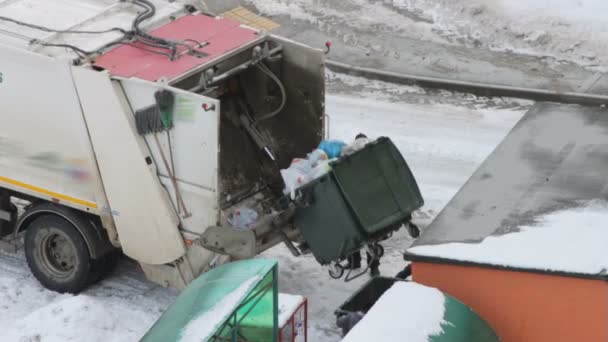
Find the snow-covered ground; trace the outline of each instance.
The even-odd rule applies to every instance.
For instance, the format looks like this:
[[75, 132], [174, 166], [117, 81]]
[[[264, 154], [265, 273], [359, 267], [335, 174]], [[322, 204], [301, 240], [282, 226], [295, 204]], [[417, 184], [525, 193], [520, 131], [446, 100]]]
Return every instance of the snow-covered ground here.
[[[414, 218], [423, 228], [435, 216], [528, 108], [530, 103], [509, 99], [490, 99], [439, 91], [427, 91], [421, 88], [394, 85], [334, 74], [328, 74], [327, 112], [331, 118], [331, 134], [333, 138], [350, 140], [361, 131], [372, 137], [390, 136], [403, 153], [419, 183], [427, 204]], [[143, 335], [175, 297], [176, 293], [146, 281], [135, 263], [125, 260], [113, 276], [77, 296], [62, 295], [43, 289], [28, 271], [22, 252], [15, 255], [0, 252], [0, 327], [0, 341], [38, 342], [73, 341], [134, 341]], [[280, 291], [288, 293], [301, 294], [309, 298], [309, 340], [317, 342], [339, 341], [340, 337], [332, 311], [368, 279], [367, 275], [349, 283], [331, 279], [326, 270], [318, 265], [312, 256], [293, 258], [286, 248], [279, 246], [266, 252], [261, 256], [279, 259], [280, 275]], [[412, 242], [404, 232], [399, 232], [386, 242], [386, 257], [382, 260], [381, 271], [391, 276], [405, 266], [400, 252]]]
[[[395, 35], [452, 44], [457, 44], [548, 57], [557, 63], [563, 60], [576, 63], [591, 69], [603, 71], [608, 70], [608, 15], [608, 2], [604, 0], [381, 0], [246, 0], [267, 15], [285, 15], [316, 24], [323, 31], [340, 37], [346, 42], [357, 43], [357, 32], [388, 32]], [[368, 46], [377, 52], [390, 55], [390, 47]]]

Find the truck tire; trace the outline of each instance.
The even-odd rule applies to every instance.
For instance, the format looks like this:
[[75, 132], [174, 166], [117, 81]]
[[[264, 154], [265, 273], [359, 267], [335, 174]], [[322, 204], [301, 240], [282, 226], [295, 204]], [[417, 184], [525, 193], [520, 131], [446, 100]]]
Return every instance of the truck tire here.
[[93, 280], [93, 263], [85, 241], [80, 232], [68, 221], [58, 216], [52, 214], [39, 216], [27, 226], [25, 237], [25, 253], [28, 265], [32, 273], [44, 287], [62, 293], [77, 293], [83, 290]]
[[121, 249], [115, 249], [102, 257], [98, 259], [92, 261], [92, 270], [90, 273], [89, 284], [93, 284], [97, 282], [110, 275], [114, 270], [118, 264], [122, 255]]

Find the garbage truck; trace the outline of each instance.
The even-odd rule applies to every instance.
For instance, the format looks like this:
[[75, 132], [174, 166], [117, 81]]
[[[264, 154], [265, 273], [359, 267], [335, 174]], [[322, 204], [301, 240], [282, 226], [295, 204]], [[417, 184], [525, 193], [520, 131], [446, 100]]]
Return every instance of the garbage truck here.
[[[16, 246], [21, 240], [30, 271], [47, 288], [61, 292], [78, 292], [102, 278], [115, 263], [118, 250], [139, 263], [148, 280], [181, 289], [202, 273], [229, 260], [250, 258], [282, 242], [295, 254], [311, 249], [321, 263], [339, 265], [351, 252], [389, 236], [388, 230], [395, 230], [422, 201], [416, 188], [413, 196], [390, 197], [407, 167], [389, 139], [378, 145], [381, 168], [367, 166], [359, 175], [347, 172], [352, 161], [363, 165], [377, 156], [367, 150], [341, 161], [339, 167], [293, 197], [286, 196], [280, 170], [290, 167], [292, 159], [314, 151], [325, 136], [324, 87], [324, 52], [205, 12], [196, 2], [159, 0], [13, 0], [0, 2], [0, 99], [3, 123], [0, 127], [0, 245]], [[342, 216], [360, 214], [359, 219], [341, 217], [338, 227], [331, 226], [330, 208], [338, 200]], [[380, 211], [364, 210], [365, 192], [377, 196]], [[399, 198], [415, 198], [417, 204], [404, 210]], [[313, 200], [330, 191], [329, 204]], [[380, 176], [387, 167], [394, 170], [384, 182]], [[324, 229], [339, 229], [324, 240]], [[342, 226], [362, 223], [357, 231]]]
[[[6, 243], [24, 235], [24, 250], [30, 270], [45, 287], [62, 292], [78, 292], [101, 277], [109, 266], [117, 248], [139, 263], [149, 280], [179, 289], [210, 268], [231, 258], [249, 258], [283, 241], [297, 240], [298, 231], [286, 222], [289, 211], [274, 209], [283, 189], [279, 168], [288, 166], [292, 158], [314, 149], [324, 136], [324, 75], [323, 52], [243, 25], [231, 19], [214, 17], [187, 2], [158, 0], [73, 0], [51, 1], [19, 0], [0, 3], [0, 52], [2, 59], [0, 90], [3, 123], [0, 128], [0, 234]], [[252, 208], [259, 214], [250, 230], [238, 230], [227, 222], [238, 208]]]

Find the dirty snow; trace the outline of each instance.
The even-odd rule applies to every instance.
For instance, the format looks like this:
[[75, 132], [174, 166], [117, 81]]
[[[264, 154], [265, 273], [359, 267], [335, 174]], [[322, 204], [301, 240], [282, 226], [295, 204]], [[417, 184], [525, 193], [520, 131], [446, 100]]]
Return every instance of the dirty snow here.
[[588, 274], [592, 275], [605, 274], [608, 270], [608, 230], [606, 226], [608, 219], [608, 202], [593, 201], [577, 208], [554, 212], [539, 218], [537, 224], [519, 227], [519, 232], [511, 233], [500, 236], [490, 236], [478, 243], [451, 243], [436, 245], [415, 246], [407, 251], [417, 255], [445, 258], [456, 260], [520, 268]]
[[[112, 313], [107, 309], [104, 301], [88, 295], [79, 296], [65, 296], [18, 319], [0, 333], [0, 341], [38, 341], [51, 342], [82, 341], [84, 336], [87, 336], [86, 340], [103, 342], [110, 341], [130, 341], [137, 340], [140, 336], [130, 328], [141, 324], [137, 318], [137, 309], [122, 310]], [[117, 336], [116, 331], [123, 332], [122, 336]]]
[[227, 295], [210, 310], [190, 321], [188, 325], [183, 328], [180, 342], [199, 342], [209, 338], [215, 331], [234, 310], [247, 295], [257, 283], [261, 280], [261, 276], [255, 276], [243, 282], [237, 289]]
[[[385, 135], [391, 137], [405, 157], [418, 180], [427, 205], [413, 216], [422, 229], [429, 223], [526, 111], [531, 103], [508, 99], [491, 99], [469, 95], [400, 86], [382, 82], [368, 82], [364, 79], [333, 74], [328, 81], [327, 112], [330, 116], [331, 137], [349, 141], [362, 131], [373, 137]], [[176, 292], [146, 281], [136, 263], [124, 260], [115, 274], [78, 296], [60, 295], [42, 288], [30, 273], [22, 253], [12, 254], [0, 252], [0, 325], [4, 328], [0, 334], [0, 341], [17, 342], [52, 341], [53, 336], [64, 333], [81, 338], [86, 331], [87, 340], [96, 341], [128, 342], [139, 340], [176, 297]], [[320, 267], [310, 254], [295, 259], [285, 247], [277, 246], [260, 256], [279, 260], [280, 292], [303, 295], [309, 299], [309, 340], [317, 342], [337, 342], [341, 338], [332, 312], [369, 278], [368, 274], [348, 283], [331, 279], [327, 274], [327, 269]], [[406, 266], [401, 253], [412, 241], [404, 231], [398, 231], [385, 245], [386, 252], [380, 267], [382, 274], [394, 275]], [[51, 312], [55, 309], [70, 313], [56, 318], [38, 316], [37, 312]], [[68, 333], [59, 317], [80, 323], [68, 326]], [[27, 323], [39, 318], [44, 323], [37, 329]], [[82, 316], [85, 305], [96, 321]]]
[[432, 21], [432, 25], [441, 36], [446, 37], [453, 42], [464, 42], [469, 45], [487, 47], [491, 49], [513, 51], [520, 53], [544, 56], [552, 56], [558, 59], [569, 60], [588, 67], [603, 71], [608, 70], [605, 66], [608, 61], [608, 17], [604, 14], [608, 13], [608, 2], [604, 0], [452, 0], [392, 0], [394, 5], [405, 10], [413, 11]]
[[379, 43], [362, 41], [358, 34], [364, 32], [376, 32], [440, 43], [478, 47], [502, 51], [510, 51], [549, 58], [551, 63], [560, 63], [564, 60], [576, 63], [593, 70], [606, 71], [608, 58], [608, 1], [602, 0], [380, 0], [246, 0], [264, 14], [272, 16], [284, 15], [314, 24], [322, 31], [340, 37], [343, 42], [356, 46], [364, 45], [372, 51], [383, 51]]
[[438, 335], [443, 332], [442, 324], [444, 320], [445, 308], [445, 297], [439, 290], [410, 282], [397, 282], [388, 290], [382, 296], [364, 317], [344, 338], [342, 342], [367, 342], [371, 341], [394, 342], [400, 342], [406, 340], [410, 342], [429, 342], [429, 337]]
[[53, 342], [58, 341], [129, 342], [139, 340], [174, 299], [177, 293], [146, 281], [134, 262], [125, 260], [118, 268], [114, 275], [77, 296], [61, 294], [44, 289], [30, 273], [22, 253], [11, 254], [0, 251], [0, 334], [0, 342]]

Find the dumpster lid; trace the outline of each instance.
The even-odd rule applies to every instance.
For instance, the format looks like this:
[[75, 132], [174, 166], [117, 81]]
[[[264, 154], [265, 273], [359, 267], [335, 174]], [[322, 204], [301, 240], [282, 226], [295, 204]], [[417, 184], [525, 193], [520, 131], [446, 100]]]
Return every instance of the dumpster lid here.
[[568, 275], [605, 278], [607, 273], [608, 226], [604, 225], [608, 218], [608, 178], [605, 173], [608, 168], [608, 110], [599, 108], [541, 103], [532, 108], [498, 146], [406, 253], [406, 259], [479, 264], [540, 272], [564, 273]]
[[440, 290], [411, 282], [397, 281], [392, 287], [387, 290], [367, 313], [344, 338], [342, 342], [365, 342], [372, 341], [395, 342], [406, 340], [412, 342], [434, 342], [475, 341], [494, 342], [499, 340], [492, 328], [468, 307], [450, 296], [444, 294]]
[[272, 311], [269, 316], [273, 319], [274, 330], [277, 331], [277, 324], [278, 308], [276, 288], [276, 276], [277, 260], [253, 259], [226, 264], [208, 271], [192, 282], [178, 297], [175, 301], [145, 335], [141, 341], [145, 342], [184, 341], [206, 341], [218, 334], [243, 306], [248, 306], [245, 315], [238, 316], [239, 321], [251, 311], [250, 307], [255, 305], [256, 301], [251, 301], [252, 298], [263, 299], [270, 297]]

